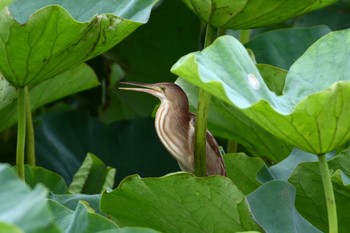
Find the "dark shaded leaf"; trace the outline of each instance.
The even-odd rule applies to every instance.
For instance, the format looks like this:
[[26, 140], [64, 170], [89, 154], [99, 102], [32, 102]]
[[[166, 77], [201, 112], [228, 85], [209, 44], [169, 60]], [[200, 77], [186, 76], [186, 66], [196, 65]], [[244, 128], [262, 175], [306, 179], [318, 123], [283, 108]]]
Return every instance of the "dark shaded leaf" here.
[[303, 28], [296, 28], [280, 29], [267, 32], [259, 35], [255, 37], [247, 43], [246, 42], [245, 47], [252, 50], [258, 63], [264, 63], [268, 64], [288, 70], [293, 63], [317, 40], [331, 31], [327, 26], [315, 26], [317, 27]]

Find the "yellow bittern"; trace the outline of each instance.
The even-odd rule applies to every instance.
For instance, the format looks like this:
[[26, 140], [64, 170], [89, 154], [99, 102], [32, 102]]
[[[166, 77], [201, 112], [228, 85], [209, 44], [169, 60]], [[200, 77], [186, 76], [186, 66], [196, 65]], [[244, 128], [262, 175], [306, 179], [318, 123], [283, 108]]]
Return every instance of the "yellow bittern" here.
[[[143, 92], [148, 93], [160, 99], [161, 103], [156, 113], [155, 122], [156, 131], [162, 143], [179, 164], [181, 170], [193, 173], [194, 171], [194, 135], [195, 115], [189, 111], [188, 100], [184, 91], [176, 84], [167, 82], [151, 84], [126, 82], [122, 82], [120, 83], [138, 86], [136, 87], [122, 87], [119, 89]], [[226, 175], [226, 173], [223, 161], [217, 142], [210, 132], [207, 129], [206, 138], [206, 167], [207, 175]]]

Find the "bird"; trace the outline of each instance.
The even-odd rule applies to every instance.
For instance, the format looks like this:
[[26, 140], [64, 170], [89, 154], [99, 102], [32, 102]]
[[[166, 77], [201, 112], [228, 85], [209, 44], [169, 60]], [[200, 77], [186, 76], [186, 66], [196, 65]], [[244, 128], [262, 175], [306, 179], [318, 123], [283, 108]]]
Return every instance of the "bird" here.
[[[156, 112], [155, 119], [155, 126], [158, 137], [164, 146], [178, 163], [181, 170], [190, 173], [194, 173], [194, 143], [195, 121], [195, 115], [189, 111], [189, 105], [187, 96], [180, 86], [170, 82], [152, 83], [120, 82], [120, 83], [137, 87], [119, 87], [119, 89], [148, 93], [160, 99], [161, 103]], [[223, 159], [217, 142], [211, 133], [207, 129], [206, 134], [206, 170], [207, 176], [216, 175], [226, 176], [226, 171]]]

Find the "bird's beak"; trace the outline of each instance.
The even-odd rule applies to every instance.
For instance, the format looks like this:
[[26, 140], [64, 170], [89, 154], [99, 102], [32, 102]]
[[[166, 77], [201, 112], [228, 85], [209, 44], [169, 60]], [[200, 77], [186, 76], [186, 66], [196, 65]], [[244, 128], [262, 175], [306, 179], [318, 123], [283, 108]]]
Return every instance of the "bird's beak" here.
[[[161, 93], [161, 92], [158, 87], [154, 84], [143, 83], [125, 82], [121, 82], [119, 83], [124, 84], [136, 86], [138, 87], [119, 87], [119, 89], [124, 90], [128, 90], [142, 92], [148, 93], [157, 97], [160, 97]], [[141, 87], [143, 88], [138, 88]]]

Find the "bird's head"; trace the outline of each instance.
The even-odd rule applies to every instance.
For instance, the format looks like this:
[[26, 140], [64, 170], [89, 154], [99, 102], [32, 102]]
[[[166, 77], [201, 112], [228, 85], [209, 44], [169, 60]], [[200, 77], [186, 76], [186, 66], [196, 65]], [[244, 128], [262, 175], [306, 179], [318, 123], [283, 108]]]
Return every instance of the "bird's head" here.
[[188, 109], [188, 100], [186, 95], [182, 89], [177, 85], [173, 83], [168, 82], [156, 83], [153, 84], [143, 83], [125, 82], [121, 82], [119, 83], [131, 85], [138, 87], [121, 87], [118, 89], [135, 91], [148, 93], [160, 99], [162, 102], [167, 101], [174, 105], [175, 104], [181, 108], [186, 109]]

